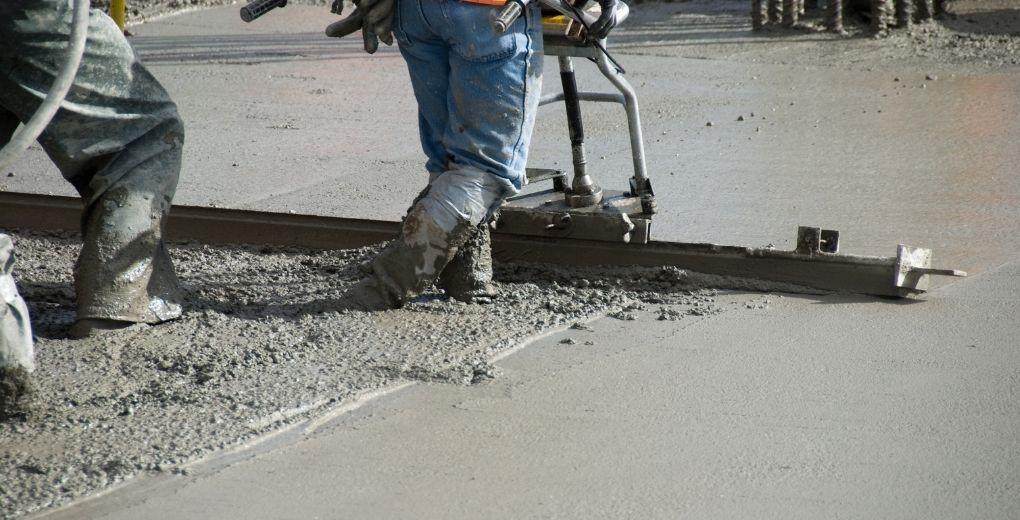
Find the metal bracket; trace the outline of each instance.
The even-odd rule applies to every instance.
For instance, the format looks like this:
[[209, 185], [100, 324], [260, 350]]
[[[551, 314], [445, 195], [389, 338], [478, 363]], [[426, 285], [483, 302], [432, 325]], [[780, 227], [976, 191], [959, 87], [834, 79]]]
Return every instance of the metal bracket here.
[[965, 271], [950, 269], [931, 268], [932, 250], [900, 244], [897, 249], [897, 254], [894, 266], [895, 270], [894, 286], [920, 292], [927, 290], [929, 286], [929, 279], [927, 275], [937, 275], [963, 277], [967, 275]]
[[563, 191], [564, 184], [567, 174], [562, 170], [557, 169], [535, 168], [525, 168], [526, 184], [531, 184], [541, 182], [548, 180], [553, 180], [556, 191]]
[[[817, 266], [820, 273], [826, 269], [821, 266], [842, 266], [838, 274], [847, 277], [848, 283], [827, 280], [810, 283], [834, 285], [856, 285], [860, 292], [903, 297], [915, 293], [924, 293], [929, 287], [928, 275], [937, 275], [963, 277], [967, 272], [951, 269], [937, 269], [931, 267], [932, 250], [902, 245], [898, 245], [896, 258], [839, 254], [839, 231], [807, 226], [799, 226], [797, 235], [796, 250], [786, 251], [765, 248], [748, 250], [750, 254], [757, 257], [808, 262]], [[854, 269], [884, 273], [884, 280], [867, 281], [874, 287], [866, 288], [863, 280], [851, 283]]]
[[800, 226], [797, 233], [796, 252], [800, 254], [808, 255], [812, 255], [820, 253], [826, 253], [833, 254], [838, 253], [839, 232], [835, 230], [827, 230], [814, 227]]
[[508, 199], [500, 209], [494, 228], [499, 234], [533, 236], [560, 239], [573, 239], [642, 244], [649, 242], [651, 218], [642, 212], [640, 199], [621, 192], [606, 191], [601, 203], [584, 207], [571, 207], [556, 190], [544, 190]]
[[603, 192], [602, 188], [596, 185], [589, 186], [591, 187], [586, 187], [583, 191], [579, 191], [572, 188], [565, 192], [564, 198], [568, 206], [575, 208], [580, 208], [593, 206], [602, 202], [603, 196]]

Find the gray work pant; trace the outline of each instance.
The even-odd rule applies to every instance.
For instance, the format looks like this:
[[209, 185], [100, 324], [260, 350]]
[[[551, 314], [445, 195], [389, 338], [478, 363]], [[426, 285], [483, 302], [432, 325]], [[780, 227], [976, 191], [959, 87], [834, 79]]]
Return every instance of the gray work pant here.
[[[155, 323], [179, 317], [181, 310], [178, 282], [163, 240], [165, 224], [178, 180], [184, 132], [177, 110], [165, 90], [140, 62], [112, 19], [95, 9], [90, 14], [88, 40], [76, 80], [62, 106], [38, 141], [65, 177], [77, 189], [85, 204], [82, 220], [83, 246], [75, 268], [78, 319], [93, 318]], [[6, 142], [20, 121], [27, 121], [41, 103], [63, 62], [70, 31], [71, 9], [68, 0], [1, 0], [0, 11], [0, 143]]]
[[30, 372], [34, 369], [34, 355], [31, 329], [27, 307], [18, 292], [12, 275], [14, 260], [13, 243], [8, 235], [0, 233], [0, 368], [20, 367]]

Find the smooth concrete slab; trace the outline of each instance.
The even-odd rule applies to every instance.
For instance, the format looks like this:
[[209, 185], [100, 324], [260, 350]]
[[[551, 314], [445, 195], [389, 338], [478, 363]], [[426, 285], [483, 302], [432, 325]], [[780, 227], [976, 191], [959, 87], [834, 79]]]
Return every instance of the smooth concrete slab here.
[[309, 433], [303, 441], [232, 465], [174, 477], [141, 493], [113, 494], [51, 518], [162, 519], [390, 518], [427, 519], [609, 518], [904, 519], [1015, 518], [1020, 514], [1020, 413], [1017, 339], [1020, 335], [1020, 261], [940, 290], [921, 303], [842, 297], [807, 298], [775, 295], [731, 295], [718, 298], [741, 309], [709, 317], [657, 322], [649, 312], [634, 323], [606, 317], [591, 324], [592, 331], [570, 330], [544, 339], [498, 363], [502, 373], [495, 381], [479, 386], [420, 385], [380, 399]]

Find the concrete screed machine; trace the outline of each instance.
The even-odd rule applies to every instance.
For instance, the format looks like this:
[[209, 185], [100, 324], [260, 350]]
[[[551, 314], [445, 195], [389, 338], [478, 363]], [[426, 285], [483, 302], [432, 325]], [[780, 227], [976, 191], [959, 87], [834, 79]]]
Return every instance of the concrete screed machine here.
[[[662, 242], [651, 240], [651, 223], [657, 207], [646, 165], [638, 100], [619, 63], [608, 53], [606, 40], [588, 39], [586, 28], [598, 18], [597, 3], [581, 0], [579, 7], [566, 0], [509, 0], [492, 20], [492, 31], [503, 33], [531, 1], [539, 1], [551, 15], [543, 17], [544, 54], [558, 58], [562, 91], [541, 96], [540, 105], [561, 102], [565, 105], [573, 168], [568, 183], [568, 173], [557, 169], [528, 168], [528, 184], [548, 183], [548, 189], [531, 189], [506, 201], [493, 225], [493, 256], [497, 261], [600, 265], [673, 266], [699, 272], [781, 282], [814, 289], [898, 297], [922, 293], [928, 288], [930, 275], [965, 276], [963, 271], [931, 268], [931, 250], [899, 244], [895, 258], [840, 254], [838, 231], [799, 226], [794, 251], [699, 243]], [[175, 206], [170, 217], [171, 238], [239, 243], [271, 243], [313, 247], [356, 247], [386, 240], [396, 235], [398, 223], [181, 206]], [[624, 108], [634, 169], [625, 190], [604, 189], [588, 171], [580, 101], [620, 104]], [[75, 0], [74, 24], [66, 63], [37, 113], [0, 152], [0, 163], [8, 163], [35, 139], [55, 113], [72, 82], [84, 45], [88, 0]], [[4, 202], [10, 205], [48, 205], [51, 224], [74, 222], [80, 209], [75, 202], [22, 194]], [[617, 92], [579, 91], [574, 72], [574, 57], [591, 61]], [[255, 0], [239, 10], [246, 23], [287, 4], [287, 0]], [[621, 1], [617, 19], [621, 24], [629, 15], [629, 7]], [[0, 222], [6, 226], [43, 227], [39, 222]]]

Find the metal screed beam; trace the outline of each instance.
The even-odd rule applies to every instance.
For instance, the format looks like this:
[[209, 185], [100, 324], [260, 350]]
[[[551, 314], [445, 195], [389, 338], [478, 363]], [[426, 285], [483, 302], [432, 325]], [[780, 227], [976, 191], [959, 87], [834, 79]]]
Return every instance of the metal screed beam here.
[[[900, 245], [894, 258], [838, 254], [838, 232], [802, 226], [798, 231], [797, 250], [791, 251], [710, 244], [649, 241], [595, 240], [574, 237], [558, 228], [550, 226], [547, 237], [534, 229], [510, 232], [493, 232], [493, 255], [497, 261], [547, 263], [567, 265], [614, 265], [671, 266], [703, 273], [735, 276], [795, 284], [817, 289], [883, 296], [902, 297], [925, 292], [931, 275], [966, 276], [963, 271], [931, 268], [931, 250]], [[324, 249], [342, 249], [366, 246], [391, 239], [397, 235], [399, 222], [287, 214], [186, 206], [174, 206], [169, 219], [169, 239], [173, 241], [194, 241], [225, 244], [272, 244]], [[35, 230], [78, 230], [82, 205], [78, 198], [0, 192], [0, 228], [19, 228]]]

